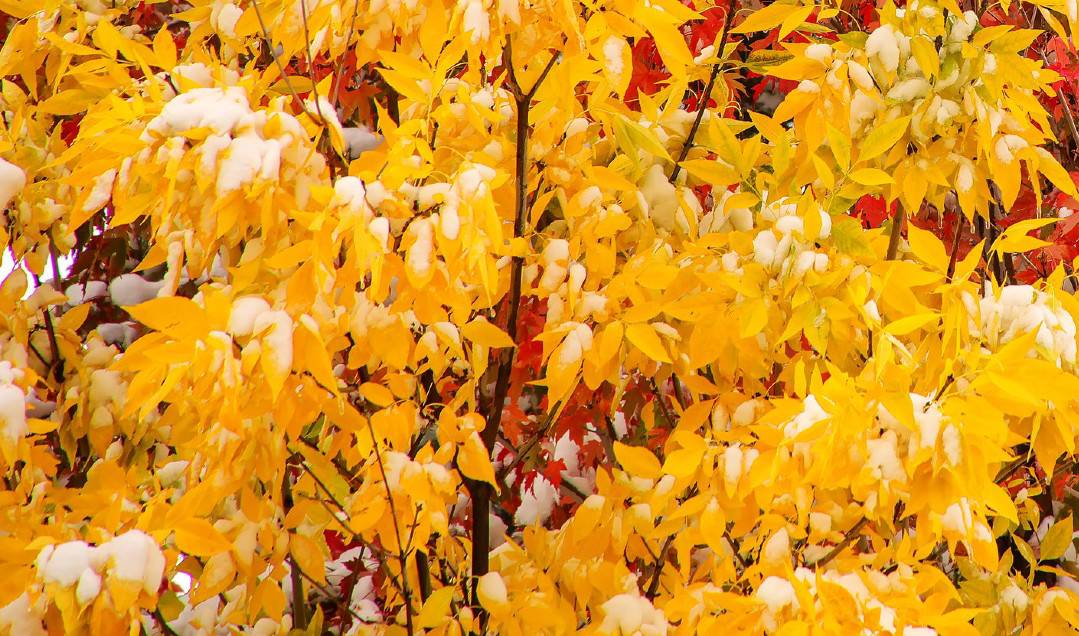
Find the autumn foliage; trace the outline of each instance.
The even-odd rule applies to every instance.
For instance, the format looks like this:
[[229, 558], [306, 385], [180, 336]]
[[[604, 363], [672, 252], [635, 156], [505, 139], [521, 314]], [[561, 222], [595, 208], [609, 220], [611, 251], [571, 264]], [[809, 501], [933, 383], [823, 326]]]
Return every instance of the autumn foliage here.
[[1079, 431], [1076, 272], [1079, 255], [1079, 62], [1076, 0], [823, 2], [739, 0], [455, 0], [0, 0], [0, 247], [0, 634], [697, 634], [1070, 634], [1079, 628], [1077, 449]]

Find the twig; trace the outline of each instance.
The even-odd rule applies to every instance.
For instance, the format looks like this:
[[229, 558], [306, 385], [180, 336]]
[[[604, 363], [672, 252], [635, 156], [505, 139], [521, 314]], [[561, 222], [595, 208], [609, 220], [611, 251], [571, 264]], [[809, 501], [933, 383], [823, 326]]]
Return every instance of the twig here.
[[958, 225], [956, 227], [947, 268], [946, 277], [947, 282], [951, 282], [954, 275], [957, 262], [958, 249], [961, 241], [961, 236], [965, 227], [965, 216], [960, 212]]
[[886, 260], [894, 260], [897, 255], [903, 227], [906, 218], [905, 211], [902, 205], [897, 205], [895, 216], [893, 218], [893, 224], [890, 230], [888, 247], [887, 249]]
[[[345, 41], [345, 50], [347, 51], [354, 33], [356, 19], [358, 15], [358, 8], [359, 0], [354, 0], [353, 5], [352, 17], [350, 23], [348, 34]], [[337, 82], [334, 85], [334, 89], [331, 101], [331, 105], [336, 107], [339, 99], [340, 90], [344, 80], [343, 78], [339, 77]]]
[[[312, 119], [316, 119], [316, 115], [309, 112], [304, 103], [299, 97], [292, 84], [286, 71], [277, 54], [269, 37], [269, 33], [262, 15], [259, 5], [258, 0], [252, 0], [252, 5], [254, 8], [267, 49], [277, 68], [290, 94], [299, 105], [302, 111]], [[321, 112], [317, 116], [319, 124], [326, 125], [326, 121], [321, 116]], [[316, 107], [317, 105], [317, 92], [316, 94]]]
[[687, 157], [703, 119], [712, 90], [720, 74], [724, 62], [722, 58], [733, 19], [737, 0], [729, 0], [723, 29], [716, 53], [721, 58], [712, 67], [709, 79], [699, 102], [696, 117], [679, 154], [670, 178], [670, 182], [675, 182], [680, 174], [681, 170], [681, 164]]
[[667, 536], [656, 558], [656, 565], [653, 570], [649, 585], [646, 592], [646, 598], [653, 600], [657, 594], [662, 571], [666, 561], [665, 555], [673, 542], [675, 534], [671, 534]]
[[[300, 577], [302, 573], [295, 558], [291, 555], [291, 546], [289, 550], [290, 573], [292, 588], [292, 612], [294, 624], [298, 629], [305, 630], [308, 623], [307, 616], [306, 597]], [[292, 508], [293, 498], [286, 464], [286, 470], [282, 478], [282, 503], [285, 509], [285, 515]]]
[[813, 563], [812, 567], [817, 568], [821, 567], [833, 560], [840, 554], [855, 540], [856, 536], [870, 520], [864, 517], [848, 530], [841, 541], [822, 557]]
[[401, 589], [406, 611], [406, 628], [409, 635], [414, 634], [413, 619], [413, 612], [407, 574], [407, 557], [404, 546], [401, 542], [401, 534], [399, 526], [394, 498], [390, 487], [371, 419], [367, 417], [368, 430], [372, 441], [378, 467], [386, 490], [398, 551], [398, 557], [401, 564], [402, 572]]

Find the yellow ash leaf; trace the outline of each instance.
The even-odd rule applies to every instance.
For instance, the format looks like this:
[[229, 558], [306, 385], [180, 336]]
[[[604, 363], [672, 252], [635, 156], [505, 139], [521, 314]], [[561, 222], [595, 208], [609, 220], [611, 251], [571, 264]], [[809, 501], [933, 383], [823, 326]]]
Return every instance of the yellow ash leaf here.
[[703, 459], [705, 448], [701, 447], [695, 448], [683, 448], [669, 453], [665, 459], [662, 467], [662, 471], [675, 477], [680, 479], [688, 477], [694, 474], [701, 466], [701, 460]]
[[847, 176], [853, 181], [861, 185], [870, 186], [879, 186], [894, 183], [894, 178], [890, 175], [882, 170], [871, 168], [865, 168], [853, 171]]
[[1008, 227], [992, 246], [992, 250], [999, 253], [1011, 253], [1024, 252], [1050, 245], [1052, 243], [1027, 235], [1032, 231], [1057, 222], [1058, 218], [1043, 218], [1041, 219], [1032, 219], [1018, 222]]
[[198, 557], [208, 557], [231, 549], [231, 542], [206, 520], [192, 517], [176, 523], [174, 527], [174, 537], [177, 548], [186, 554]]
[[134, 306], [123, 307], [133, 319], [149, 328], [178, 338], [189, 337], [195, 334], [204, 332], [206, 328], [206, 318], [204, 309], [188, 298], [176, 296], [170, 296], [150, 300]]
[[668, 363], [672, 361], [662, 341], [652, 326], [646, 323], [631, 324], [626, 328], [625, 335], [629, 341], [651, 359], [663, 363]]
[[478, 433], [472, 432], [459, 447], [458, 466], [461, 473], [468, 478], [489, 483], [498, 490], [495, 473], [486, 448]]
[[321, 584], [325, 583], [325, 557], [319, 543], [308, 537], [298, 534], [291, 534], [289, 538], [289, 551], [296, 563], [303, 572]]
[[920, 228], [912, 224], [908, 224], [908, 240], [912, 250], [919, 259], [941, 273], [946, 272], [948, 265], [949, 259], [944, 246], [937, 236], [931, 232]]
[[417, 626], [427, 629], [437, 627], [445, 622], [449, 617], [450, 608], [456, 588], [448, 586], [434, 591], [423, 604], [417, 617]]
[[859, 146], [858, 161], [866, 161], [875, 158], [887, 152], [898, 143], [905, 133], [911, 119], [908, 115], [887, 122], [873, 129]]
[[231, 555], [227, 550], [211, 556], [206, 562], [202, 574], [199, 578], [197, 587], [191, 592], [191, 602], [197, 604], [226, 590], [236, 576], [235, 564]]
[[462, 335], [473, 342], [491, 348], [504, 348], [515, 347], [514, 343], [504, 331], [483, 317], [477, 317], [461, 328]]
[[901, 318], [888, 324], [885, 328], [884, 332], [894, 336], [901, 336], [909, 334], [930, 324], [939, 321], [941, 314], [934, 312], [928, 312]]
[[731, 29], [730, 32], [736, 34], [766, 31], [780, 25], [792, 15], [802, 12], [806, 8], [799, 4], [773, 3], [753, 13], [739, 24]]
[[395, 401], [392, 392], [385, 387], [379, 384], [371, 382], [367, 382], [360, 386], [360, 393], [366, 400], [377, 406], [384, 407], [390, 405]]
[[615, 456], [621, 466], [632, 475], [649, 479], [655, 479], [661, 476], [662, 470], [660, 463], [653, 453], [645, 448], [631, 446], [615, 441], [614, 446]]
[[1050, 527], [1040, 545], [1040, 556], [1042, 561], [1057, 559], [1064, 555], [1067, 548], [1071, 545], [1074, 530], [1072, 516], [1057, 521]]

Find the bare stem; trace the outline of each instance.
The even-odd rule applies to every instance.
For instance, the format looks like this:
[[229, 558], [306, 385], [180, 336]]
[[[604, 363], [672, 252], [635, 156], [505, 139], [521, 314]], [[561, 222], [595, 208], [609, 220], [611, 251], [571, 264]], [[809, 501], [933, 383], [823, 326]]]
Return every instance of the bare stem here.
[[681, 164], [687, 157], [703, 119], [711, 93], [722, 69], [724, 61], [722, 57], [729, 36], [729, 32], [733, 19], [737, 0], [729, 0], [723, 29], [716, 53], [721, 59], [712, 66], [710, 76], [700, 100], [694, 122], [683, 145], [671, 174], [670, 181], [676, 181], [681, 171]]

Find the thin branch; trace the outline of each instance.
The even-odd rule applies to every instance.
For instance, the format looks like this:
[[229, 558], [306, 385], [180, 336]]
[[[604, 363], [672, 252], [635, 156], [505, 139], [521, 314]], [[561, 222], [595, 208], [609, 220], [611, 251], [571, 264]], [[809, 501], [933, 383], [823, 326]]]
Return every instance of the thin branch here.
[[[304, 102], [298, 96], [283, 65], [278, 56], [269, 37], [269, 33], [257, 0], [252, 0], [252, 5], [254, 8], [267, 49], [277, 68], [290, 94], [299, 105], [302, 111], [307, 115], [313, 119], [317, 119], [320, 125], [326, 125], [326, 121], [322, 118], [320, 113], [316, 115], [309, 112]], [[317, 94], [316, 96], [316, 106], [317, 104]]]
[[893, 224], [890, 230], [888, 247], [887, 249], [886, 260], [895, 260], [898, 253], [898, 249], [902, 233], [902, 229], [906, 219], [905, 211], [902, 205], [897, 205], [896, 213], [893, 218]]
[[[336, 600], [337, 596], [329, 589], [319, 583], [297, 565], [293, 562], [292, 566], [293, 572], [298, 572], [300, 576], [306, 580], [326, 597], [332, 600]], [[347, 603], [340, 602], [336, 602], [337, 606], [344, 609], [355, 619], [363, 623], [370, 623], [370, 619], [365, 619], [349, 607]]]
[[[302, 630], [306, 629], [308, 623], [307, 614], [306, 597], [300, 577], [301, 571], [295, 559], [292, 555], [290, 547], [288, 558], [290, 565], [290, 575], [292, 587], [292, 613], [295, 626]], [[282, 478], [282, 501], [286, 516], [292, 507], [293, 499], [287, 469]]]
[[670, 182], [675, 182], [680, 174], [681, 170], [681, 164], [687, 157], [703, 119], [711, 93], [724, 65], [723, 52], [729, 36], [729, 32], [733, 19], [737, 0], [729, 0], [723, 29], [716, 53], [720, 58], [712, 67], [710, 76], [699, 103], [696, 117], [679, 154], [670, 178]]
[[658, 592], [659, 584], [662, 571], [666, 562], [665, 555], [673, 542], [675, 535], [671, 534], [667, 536], [656, 558], [656, 564], [653, 570], [649, 585], [646, 592], [646, 598], [653, 600]]
[[[354, 33], [356, 19], [358, 15], [358, 8], [359, 0], [354, 0], [353, 4], [352, 17], [350, 21], [349, 30], [345, 42], [345, 50], [347, 51]], [[337, 81], [334, 85], [334, 89], [330, 104], [336, 108], [339, 97], [341, 86], [344, 81], [344, 77], [339, 77]]]
[[402, 570], [402, 593], [406, 611], [406, 628], [409, 635], [414, 634], [413, 619], [413, 612], [407, 574], [407, 557], [405, 551], [405, 547], [401, 542], [401, 535], [396, 510], [395, 501], [390, 487], [371, 419], [367, 417], [368, 428], [374, 449], [377, 463], [386, 491], [396, 540], [398, 547], [398, 557], [400, 561]]
[[946, 275], [946, 281], [951, 282], [954, 275], [957, 262], [958, 250], [961, 242], [961, 238], [965, 225], [966, 217], [960, 212], [958, 225], [956, 226], [954, 239], [951, 248]]
[[855, 540], [858, 534], [869, 522], [868, 518], [864, 517], [848, 530], [841, 541], [822, 557], [813, 563], [812, 567], [817, 568], [822, 567], [836, 558]]

